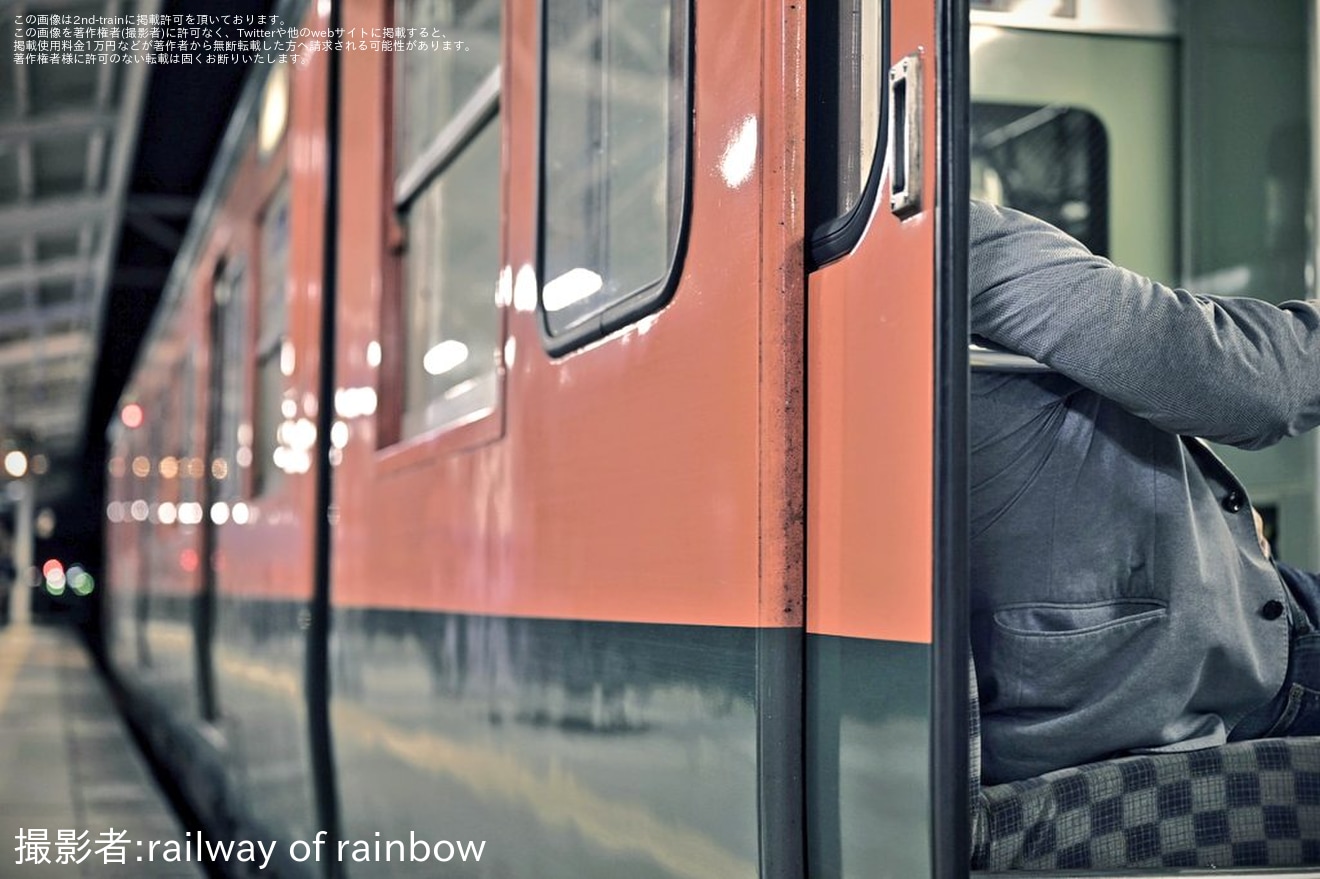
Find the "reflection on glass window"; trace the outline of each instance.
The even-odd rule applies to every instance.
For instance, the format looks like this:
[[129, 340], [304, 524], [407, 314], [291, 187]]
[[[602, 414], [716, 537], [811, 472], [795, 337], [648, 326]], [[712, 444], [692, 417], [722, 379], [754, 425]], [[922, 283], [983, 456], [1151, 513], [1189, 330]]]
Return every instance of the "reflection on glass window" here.
[[973, 197], [1015, 208], [1047, 221], [1072, 235], [1099, 255], [1109, 255], [1108, 141], [1104, 126], [1096, 116], [1084, 110], [1057, 105], [1041, 106], [977, 103], [972, 108], [972, 151], [971, 184]]
[[546, 12], [544, 187], [544, 252], [542, 302], [552, 334], [572, 328], [622, 300], [662, 283], [676, 251], [682, 208], [687, 123], [687, 5], [679, 0], [550, 0]]
[[810, 157], [808, 193], [812, 227], [848, 213], [860, 201], [869, 180], [881, 134], [885, 61], [884, 56], [883, 12], [881, 0], [835, 0], [810, 6], [808, 30], [812, 40], [809, 76], [808, 131], [834, 133], [832, 137], [813, 138], [813, 144], [823, 149]]
[[407, 233], [404, 261], [403, 439], [472, 420], [496, 407], [500, 325], [496, 292], [500, 263], [500, 231], [499, 3], [491, 0], [404, 3], [400, 9], [408, 26], [431, 31], [463, 44], [446, 53], [400, 53], [399, 160], [394, 199]]
[[287, 336], [287, 289], [289, 266], [289, 189], [287, 181], [279, 186], [262, 216], [260, 266], [261, 279], [256, 356], [256, 404], [254, 408], [252, 475], [253, 495], [260, 495], [272, 489], [288, 465], [279, 458], [287, 452], [280, 440], [289, 430], [282, 425], [289, 420], [282, 411], [285, 373], [292, 370], [286, 354]]
[[498, 208], [500, 140], [498, 118], [487, 123], [473, 141], [414, 202], [408, 210], [409, 245], [406, 258], [406, 288], [405, 311], [408, 359], [405, 377], [404, 436], [412, 436], [437, 426], [464, 420], [495, 406], [498, 333], [496, 290], [499, 263]]
[[399, 52], [396, 124], [399, 169], [407, 169], [420, 159], [500, 61], [500, 0], [405, 0], [398, 7], [400, 24], [417, 30], [428, 42], [450, 43], [450, 50], [418, 52], [414, 51]]

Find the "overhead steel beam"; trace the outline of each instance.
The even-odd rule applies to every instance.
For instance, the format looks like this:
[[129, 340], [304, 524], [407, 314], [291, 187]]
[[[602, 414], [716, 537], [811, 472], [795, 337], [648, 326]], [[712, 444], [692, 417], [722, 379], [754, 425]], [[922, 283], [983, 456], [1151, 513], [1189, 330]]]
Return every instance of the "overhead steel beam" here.
[[30, 360], [7, 368], [0, 366], [0, 372], [11, 386], [16, 387], [44, 383], [49, 386], [77, 381], [79, 385], [73, 390], [80, 390], [82, 381], [86, 379], [90, 367], [89, 358], [85, 356], [62, 358], [47, 357], [39, 364]]
[[116, 118], [112, 113], [81, 110], [77, 111], [64, 111], [33, 117], [11, 120], [0, 123], [0, 143], [48, 139], [87, 134], [92, 132], [109, 130], [114, 124]]
[[104, 198], [82, 195], [69, 197], [49, 198], [11, 207], [0, 208], [0, 237], [11, 237], [55, 231], [72, 231], [84, 223], [102, 221], [111, 215], [112, 204]]
[[[46, 328], [52, 325], [65, 322], [79, 324], [90, 323], [94, 310], [92, 303], [75, 301], [53, 306], [47, 306], [35, 310], [27, 308], [17, 309], [7, 312], [0, 312], [0, 335], [23, 331]], [[33, 354], [38, 357], [42, 356], [39, 347]]]
[[0, 345], [0, 369], [8, 368], [32, 362], [38, 355], [38, 347], [43, 358], [50, 359], [84, 356], [90, 356], [94, 349], [91, 334], [83, 331], [72, 331], [47, 336], [42, 340], [27, 339]]
[[0, 269], [0, 292], [6, 291], [16, 288], [23, 288], [30, 283], [35, 284], [58, 281], [76, 281], [90, 275], [93, 267], [90, 260], [76, 257], [67, 257], [39, 262], [34, 265], [19, 265]]

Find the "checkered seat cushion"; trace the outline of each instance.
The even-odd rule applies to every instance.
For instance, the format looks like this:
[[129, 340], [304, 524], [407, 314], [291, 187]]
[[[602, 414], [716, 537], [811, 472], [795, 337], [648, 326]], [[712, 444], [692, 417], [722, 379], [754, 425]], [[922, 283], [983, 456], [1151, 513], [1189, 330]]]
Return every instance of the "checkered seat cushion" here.
[[1320, 866], [1320, 738], [1264, 739], [1181, 753], [1132, 756], [1052, 772], [1033, 779], [981, 788], [979, 711], [974, 671], [971, 676], [971, 787], [973, 868], [992, 871], [1143, 867], [1183, 867]]

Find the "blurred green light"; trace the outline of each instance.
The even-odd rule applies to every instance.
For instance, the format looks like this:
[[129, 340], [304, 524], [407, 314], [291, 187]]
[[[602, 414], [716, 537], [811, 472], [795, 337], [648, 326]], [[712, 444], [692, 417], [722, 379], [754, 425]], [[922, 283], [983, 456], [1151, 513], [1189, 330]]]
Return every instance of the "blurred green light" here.
[[94, 591], [95, 585], [94, 579], [90, 573], [83, 571], [74, 577], [72, 584], [73, 591], [80, 596], [86, 596], [90, 594]]

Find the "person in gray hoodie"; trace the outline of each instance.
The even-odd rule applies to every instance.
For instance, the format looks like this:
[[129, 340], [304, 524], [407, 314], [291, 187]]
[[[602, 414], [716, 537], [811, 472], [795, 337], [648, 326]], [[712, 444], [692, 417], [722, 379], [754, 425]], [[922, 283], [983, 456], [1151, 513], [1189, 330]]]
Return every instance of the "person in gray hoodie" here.
[[975, 339], [1033, 358], [1049, 372], [974, 372], [971, 387], [971, 633], [982, 707], [984, 779], [989, 783], [1011, 781], [1124, 753], [1192, 750], [1243, 738], [1320, 733], [1320, 580], [1270, 558], [1244, 487], [1203, 440], [1257, 449], [1320, 425], [1320, 310], [1314, 302], [1267, 303], [1256, 299], [1203, 296], [1157, 283], [1096, 256], [1060, 230], [1019, 212], [974, 201], [970, 209], [969, 316]]

